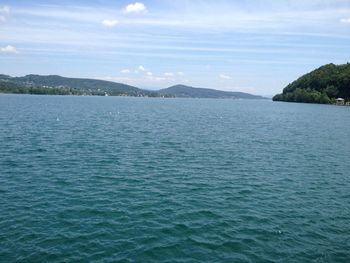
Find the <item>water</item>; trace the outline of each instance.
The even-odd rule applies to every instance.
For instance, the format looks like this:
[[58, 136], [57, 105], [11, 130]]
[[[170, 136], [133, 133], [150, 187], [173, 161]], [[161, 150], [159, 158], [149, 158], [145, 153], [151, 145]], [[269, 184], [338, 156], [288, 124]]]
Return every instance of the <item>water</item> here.
[[78, 97], [2, 95], [0, 99], [0, 262], [350, 262], [350, 108], [335, 106], [228, 100], [119, 98], [115, 97]]

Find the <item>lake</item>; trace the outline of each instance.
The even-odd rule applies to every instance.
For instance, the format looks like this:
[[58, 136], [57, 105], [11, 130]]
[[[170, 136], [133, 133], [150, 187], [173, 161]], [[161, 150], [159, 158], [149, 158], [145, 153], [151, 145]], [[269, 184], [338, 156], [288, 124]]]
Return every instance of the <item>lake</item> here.
[[151, 98], [0, 95], [0, 262], [350, 262], [350, 107], [272, 102], [263, 100], [169, 99]]

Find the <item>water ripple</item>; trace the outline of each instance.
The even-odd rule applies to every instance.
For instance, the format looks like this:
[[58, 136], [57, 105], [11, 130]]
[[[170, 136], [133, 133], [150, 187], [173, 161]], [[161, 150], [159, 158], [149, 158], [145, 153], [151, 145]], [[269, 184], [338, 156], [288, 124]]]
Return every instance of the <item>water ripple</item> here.
[[314, 105], [275, 103], [260, 101], [125, 98], [18, 96], [0, 95], [0, 262], [349, 262], [350, 222], [349, 132], [349, 108]]

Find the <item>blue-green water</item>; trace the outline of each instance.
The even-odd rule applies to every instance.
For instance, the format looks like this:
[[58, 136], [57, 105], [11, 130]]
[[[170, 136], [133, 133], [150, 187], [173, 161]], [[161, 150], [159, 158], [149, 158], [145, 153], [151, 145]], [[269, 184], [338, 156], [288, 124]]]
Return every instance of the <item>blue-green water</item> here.
[[229, 100], [120, 98], [114, 97], [74, 97], [2, 95], [0, 99], [0, 262], [7, 262], [350, 262], [350, 107]]

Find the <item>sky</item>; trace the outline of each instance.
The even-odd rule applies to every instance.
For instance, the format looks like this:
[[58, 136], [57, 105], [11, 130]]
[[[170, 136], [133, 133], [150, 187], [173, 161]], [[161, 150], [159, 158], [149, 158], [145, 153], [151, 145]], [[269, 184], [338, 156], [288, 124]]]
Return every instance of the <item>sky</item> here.
[[350, 62], [350, 0], [189, 0], [109, 1], [105, 0], [83, 1], [0, 0], [0, 73], [18, 77], [29, 74], [52, 75], [101, 79], [124, 83], [147, 89], [159, 89], [178, 84], [232, 91], [239, 91], [268, 96], [278, 93], [288, 84], [300, 76], [324, 64], [330, 63], [341, 64]]

